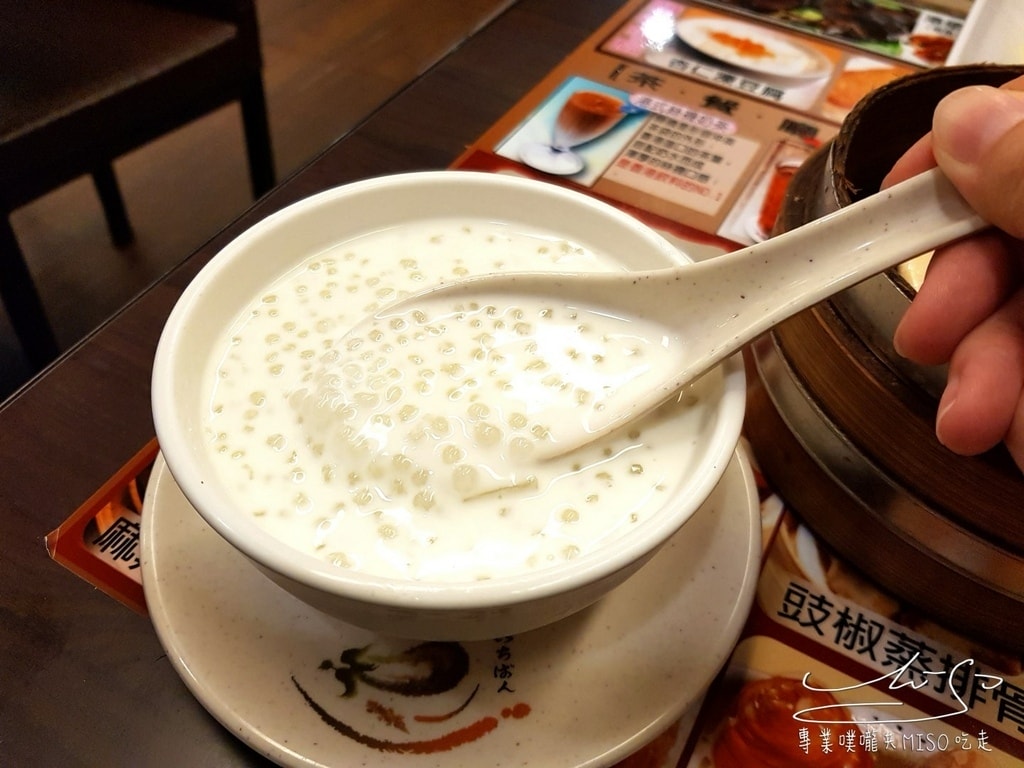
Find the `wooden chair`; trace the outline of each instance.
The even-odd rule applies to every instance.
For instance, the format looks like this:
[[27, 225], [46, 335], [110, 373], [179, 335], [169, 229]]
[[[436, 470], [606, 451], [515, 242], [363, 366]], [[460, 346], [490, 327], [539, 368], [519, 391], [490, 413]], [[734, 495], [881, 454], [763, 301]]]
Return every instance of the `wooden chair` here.
[[58, 355], [58, 346], [10, 223], [10, 212], [78, 177], [92, 175], [113, 242], [121, 247], [134, 238], [112, 165], [114, 159], [228, 103], [240, 102], [253, 192], [257, 197], [272, 187], [275, 178], [262, 77], [262, 64], [254, 0], [0, 0], [0, 201], [4, 215], [0, 227], [0, 296], [28, 360], [40, 368]]

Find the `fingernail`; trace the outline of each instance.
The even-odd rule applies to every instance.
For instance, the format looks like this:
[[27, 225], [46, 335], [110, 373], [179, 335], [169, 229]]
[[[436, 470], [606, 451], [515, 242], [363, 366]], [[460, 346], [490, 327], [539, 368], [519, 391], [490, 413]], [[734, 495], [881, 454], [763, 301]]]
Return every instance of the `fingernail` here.
[[898, 324], [894, 332], [892, 342], [894, 351], [903, 358], [907, 357], [904, 347], [901, 330], [903, 324]]
[[998, 89], [987, 86], [972, 86], [955, 91], [941, 100], [937, 106], [933, 118], [934, 152], [938, 155], [942, 153], [955, 162], [967, 164], [976, 162], [1009, 130], [1024, 120], [1024, 92]]
[[942, 437], [943, 430], [942, 425], [945, 417], [954, 406], [957, 399], [959, 384], [958, 378], [951, 374], [942, 395], [936, 417], [936, 435], [941, 443], [945, 444]]

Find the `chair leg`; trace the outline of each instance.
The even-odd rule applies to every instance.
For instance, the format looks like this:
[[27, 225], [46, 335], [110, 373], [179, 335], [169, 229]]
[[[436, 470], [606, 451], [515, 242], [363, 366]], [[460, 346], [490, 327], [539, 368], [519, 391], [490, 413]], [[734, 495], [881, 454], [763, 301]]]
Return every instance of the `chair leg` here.
[[108, 163], [93, 169], [91, 176], [103, 208], [111, 238], [116, 247], [125, 247], [133, 241], [134, 235], [128, 218], [126, 209], [113, 168], [112, 164]]
[[55, 359], [59, 353], [59, 347], [9, 220], [5, 217], [0, 225], [0, 296], [25, 355], [35, 369], [40, 370]]
[[241, 106], [253, 196], [258, 198], [274, 187], [276, 182], [273, 153], [262, 77], [258, 72], [245, 88], [241, 101]]

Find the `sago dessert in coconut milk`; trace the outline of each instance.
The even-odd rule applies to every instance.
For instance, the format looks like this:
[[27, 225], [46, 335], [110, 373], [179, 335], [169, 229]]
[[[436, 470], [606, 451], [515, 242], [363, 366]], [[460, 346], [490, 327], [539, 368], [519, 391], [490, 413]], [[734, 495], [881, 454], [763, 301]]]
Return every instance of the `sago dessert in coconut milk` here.
[[310, 258], [261, 292], [215, 348], [222, 351], [205, 376], [210, 398], [203, 425], [223, 483], [241, 507], [282, 542], [344, 568], [390, 578], [453, 582], [481, 580], [542, 568], [588, 552], [657, 514], [696, 458], [696, 437], [713, 414], [713, 383], [699, 381], [641, 420], [568, 454], [544, 461], [537, 455], [556, 419], [572, 419], [607, 388], [624, 386], [663, 355], [656, 329], [613, 322], [585, 310], [493, 297], [455, 307], [443, 317], [383, 314], [379, 326], [363, 328], [362, 321], [400, 298], [443, 282], [495, 271], [592, 271], [622, 269], [615, 259], [561, 239], [486, 221], [431, 220], [364, 235]]

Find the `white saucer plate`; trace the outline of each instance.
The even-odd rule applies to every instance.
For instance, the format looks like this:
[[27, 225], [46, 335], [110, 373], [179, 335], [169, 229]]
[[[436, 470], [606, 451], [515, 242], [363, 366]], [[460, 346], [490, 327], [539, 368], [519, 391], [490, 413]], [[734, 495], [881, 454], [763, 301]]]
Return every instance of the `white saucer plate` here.
[[732, 650], [752, 604], [760, 558], [760, 520], [758, 500], [748, 459], [738, 451], [717, 488], [693, 518], [644, 568], [597, 604], [555, 625], [512, 637], [466, 643], [424, 643], [382, 637], [321, 614], [277, 587], [206, 525], [185, 499], [159, 457], [149, 484], [142, 520], [142, 575], [151, 619], [173, 665], [193, 694], [218, 721], [257, 751], [283, 766], [442, 766], [446, 768], [551, 764], [553, 756], [566, 768], [610, 766], [658, 736], [698, 702]]

